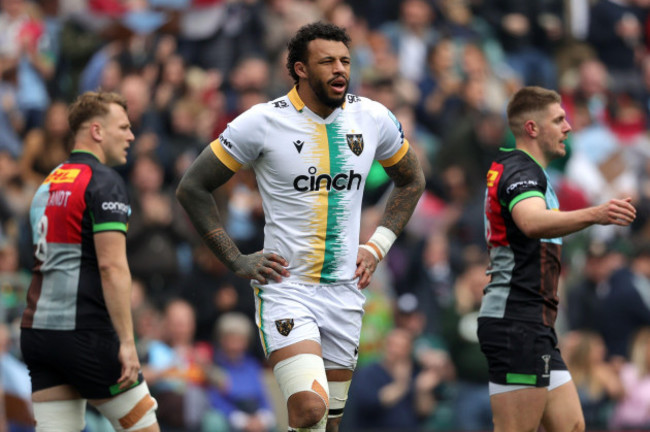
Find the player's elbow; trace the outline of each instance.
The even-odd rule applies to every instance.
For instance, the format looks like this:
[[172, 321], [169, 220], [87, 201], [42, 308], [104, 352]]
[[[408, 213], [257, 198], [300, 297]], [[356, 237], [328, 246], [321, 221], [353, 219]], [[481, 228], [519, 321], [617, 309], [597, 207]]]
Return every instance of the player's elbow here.
[[426, 185], [426, 181], [423, 170], [419, 170], [416, 175], [413, 183], [418, 197], [420, 197], [423, 193], [425, 189]]
[[109, 281], [114, 280], [124, 274], [131, 274], [127, 263], [116, 260], [104, 260], [98, 262], [98, 268], [101, 280], [104, 281]]
[[176, 197], [180, 204], [184, 207], [191, 201], [191, 189], [188, 184], [187, 178], [182, 178], [177, 187], [175, 193]]
[[539, 226], [534, 224], [530, 222], [525, 222], [518, 224], [520, 231], [527, 237], [533, 239], [540, 239], [545, 237], [543, 230]]

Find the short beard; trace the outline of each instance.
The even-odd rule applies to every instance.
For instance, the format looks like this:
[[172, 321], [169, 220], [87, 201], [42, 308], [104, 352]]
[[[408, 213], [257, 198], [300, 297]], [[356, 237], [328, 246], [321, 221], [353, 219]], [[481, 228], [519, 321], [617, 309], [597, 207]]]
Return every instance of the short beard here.
[[342, 96], [337, 98], [333, 98], [328, 95], [327, 88], [327, 84], [320, 81], [309, 79], [308, 83], [316, 96], [319, 100], [321, 102], [329, 108], [334, 109], [341, 107], [345, 101], [345, 99], [349, 85], [346, 79], [346, 87], [345, 91]]

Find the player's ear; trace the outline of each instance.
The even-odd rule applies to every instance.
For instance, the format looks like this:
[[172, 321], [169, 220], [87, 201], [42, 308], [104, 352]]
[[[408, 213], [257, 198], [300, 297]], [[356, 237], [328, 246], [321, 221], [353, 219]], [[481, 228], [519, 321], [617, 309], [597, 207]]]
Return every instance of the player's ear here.
[[92, 122], [89, 127], [89, 129], [92, 139], [96, 141], [101, 141], [103, 136], [103, 130], [101, 124], [98, 122]]
[[307, 70], [306, 69], [306, 65], [302, 62], [296, 62], [294, 65], [294, 70], [296, 73], [300, 78], [305, 78], [305, 80], [308, 76]]
[[537, 124], [534, 120], [530, 119], [532, 120], [527, 120], [524, 124], [524, 131], [532, 138], [536, 138], [538, 135], [539, 129]]

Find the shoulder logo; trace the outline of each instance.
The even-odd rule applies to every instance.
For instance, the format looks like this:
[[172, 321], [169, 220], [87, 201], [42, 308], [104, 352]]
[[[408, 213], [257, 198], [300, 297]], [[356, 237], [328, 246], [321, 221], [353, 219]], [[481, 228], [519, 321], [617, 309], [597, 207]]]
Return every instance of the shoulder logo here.
[[283, 100], [278, 100], [280, 101], [276, 101], [272, 102], [273, 106], [276, 108], [285, 108], [289, 106], [287, 102]]
[[300, 152], [301, 154], [302, 147], [303, 149], [304, 141], [300, 140], [297, 140], [293, 142], [293, 143], [297, 150], [299, 154]]
[[499, 172], [495, 170], [489, 170], [487, 174], [487, 187], [493, 187], [497, 178], [499, 174]]
[[48, 175], [44, 182], [45, 183], [73, 183], [82, 170], [74, 168], [72, 169], [65, 169], [59, 168], [54, 171]]
[[362, 134], [346, 134], [346, 140], [348, 145], [351, 150], [356, 156], [360, 156], [364, 148], [364, 142]]
[[233, 148], [232, 142], [225, 137], [224, 136], [222, 133], [219, 137], [219, 141], [225, 146], [231, 149]]
[[347, 102], [351, 104], [356, 102], [360, 102], [360, 97], [352, 94], [347, 94]]
[[285, 337], [289, 335], [294, 326], [294, 320], [292, 319], [281, 319], [275, 321], [276, 327], [279, 333]]

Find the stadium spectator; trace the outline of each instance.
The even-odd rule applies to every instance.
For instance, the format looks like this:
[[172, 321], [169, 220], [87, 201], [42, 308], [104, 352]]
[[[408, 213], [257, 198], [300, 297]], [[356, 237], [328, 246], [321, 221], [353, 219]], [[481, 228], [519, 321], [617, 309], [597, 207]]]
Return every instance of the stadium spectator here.
[[624, 389], [617, 370], [612, 363], [607, 362], [605, 345], [600, 335], [590, 330], [580, 330], [564, 335], [562, 346], [566, 358], [566, 362], [576, 386], [585, 419], [586, 429], [601, 430], [607, 429], [615, 403], [623, 397]]
[[619, 362], [628, 357], [633, 336], [639, 328], [650, 325], [650, 303], [647, 298], [650, 291], [650, 243], [641, 239], [633, 248], [632, 256], [629, 263], [613, 273], [609, 279], [605, 293], [599, 299], [597, 306], [598, 325], [597, 330], [603, 337], [609, 357]]
[[67, 104], [61, 101], [54, 101], [47, 109], [43, 127], [35, 128], [28, 132], [24, 139], [23, 150], [19, 161], [20, 173], [24, 181], [29, 184], [39, 185], [52, 170], [66, 159], [70, 151], [71, 140], [67, 118]]
[[453, 407], [455, 428], [465, 431], [488, 430], [493, 427], [488, 386], [489, 377], [487, 363], [480, 350], [480, 346], [476, 334], [478, 313], [480, 308], [483, 291], [488, 278], [485, 273], [485, 256], [466, 263], [466, 267], [458, 277], [454, 285], [454, 294], [453, 301], [443, 310], [440, 320], [442, 324], [441, 335], [449, 353], [450, 360], [455, 372]]
[[433, 24], [436, 18], [436, 13], [431, 3], [425, 0], [405, 0], [400, 3], [400, 11], [398, 20], [386, 23], [380, 27], [380, 31], [386, 35], [397, 58], [399, 66], [399, 72], [401, 76], [414, 82], [418, 81], [423, 77], [426, 65], [427, 52], [437, 41], [439, 37], [438, 32]]
[[358, 380], [353, 382], [350, 392], [350, 404], [355, 410], [346, 426], [356, 431], [374, 431], [382, 429], [395, 430], [416, 430], [435, 409], [436, 402], [433, 391], [440, 381], [439, 371], [432, 369], [425, 369], [413, 361], [412, 354], [413, 336], [409, 330], [397, 328], [390, 331], [384, 342], [383, 354], [381, 359], [362, 368], [357, 372]]
[[613, 429], [633, 429], [640, 428], [646, 431], [650, 426], [650, 327], [645, 326], [639, 328], [630, 346], [629, 361], [624, 364], [620, 372], [620, 376], [624, 387], [624, 395], [615, 408], [610, 426]]
[[164, 185], [164, 169], [153, 155], [142, 154], [135, 159], [130, 179], [133, 212], [131, 219], [127, 241], [128, 254], [134, 276], [143, 280], [149, 288], [149, 294], [156, 304], [164, 304], [172, 292], [172, 288], [178, 286], [178, 278], [184, 270], [183, 261], [181, 256], [183, 251], [190, 253], [193, 233], [187, 220], [184, 216], [170, 189]]
[[215, 341], [213, 355], [213, 360], [225, 376], [226, 383], [219, 388], [211, 387], [208, 391], [208, 395], [212, 408], [226, 417], [232, 432], [273, 432], [276, 422], [268, 392], [265, 388], [262, 365], [259, 360], [250, 354], [249, 349], [253, 334], [251, 320], [244, 314], [237, 312], [230, 312], [221, 316], [215, 326]]
[[206, 391], [207, 385], [221, 386], [225, 384], [224, 377], [218, 368], [212, 364], [209, 349], [195, 342], [195, 314], [190, 304], [180, 299], [172, 299], [165, 305], [163, 321], [164, 330], [161, 334], [162, 340], [148, 342], [147, 358], [142, 370], [146, 379], [151, 385], [152, 394], [158, 402], [159, 421], [163, 430], [178, 431], [178, 432], [200, 428], [205, 415], [210, 411]]

